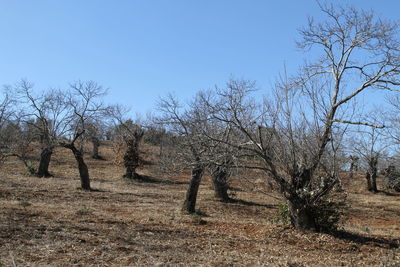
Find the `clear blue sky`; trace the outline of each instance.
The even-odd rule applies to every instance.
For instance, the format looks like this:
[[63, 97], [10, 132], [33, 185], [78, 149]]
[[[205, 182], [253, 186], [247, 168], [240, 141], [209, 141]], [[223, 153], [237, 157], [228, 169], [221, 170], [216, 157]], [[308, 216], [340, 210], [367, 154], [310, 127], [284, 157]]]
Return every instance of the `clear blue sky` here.
[[[295, 71], [305, 56], [296, 49], [297, 29], [306, 24], [308, 16], [320, 17], [317, 2], [310, 0], [127, 0], [0, 0], [0, 84], [12, 84], [23, 77], [35, 83], [38, 90], [53, 87], [66, 87], [68, 83], [77, 80], [93, 80], [110, 88], [108, 102], [117, 102], [131, 106], [133, 111], [144, 113], [153, 109], [158, 98], [171, 91], [185, 99], [194, 94], [197, 90], [210, 88], [217, 84], [222, 84], [231, 76], [256, 80], [261, 90], [268, 90], [285, 63], [289, 72]], [[375, 0], [336, 0], [337, 3], [350, 3], [357, 7], [375, 11], [378, 15], [395, 20], [399, 19], [400, 1], [396, 0], [379, 1]]]

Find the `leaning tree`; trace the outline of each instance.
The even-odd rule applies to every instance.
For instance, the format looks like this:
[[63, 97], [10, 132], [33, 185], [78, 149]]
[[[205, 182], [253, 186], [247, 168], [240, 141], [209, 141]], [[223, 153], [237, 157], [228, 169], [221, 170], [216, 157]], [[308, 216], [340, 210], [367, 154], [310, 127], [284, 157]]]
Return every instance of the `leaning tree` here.
[[191, 179], [182, 208], [183, 211], [194, 214], [196, 205], [198, 190], [205, 170], [204, 157], [205, 150], [203, 144], [203, 139], [201, 133], [201, 123], [203, 120], [199, 118], [203, 114], [194, 112], [192, 108], [188, 107], [185, 109], [173, 95], [170, 94], [166, 97], [161, 99], [159, 103], [159, 109], [162, 115], [158, 118], [158, 122], [166, 127], [169, 132], [174, 134], [175, 143], [173, 148], [176, 153], [171, 153], [168, 161], [170, 165], [172, 161], [179, 161], [180, 165], [189, 166], [191, 170]]
[[102, 102], [102, 97], [106, 94], [106, 90], [95, 82], [93, 81], [79, 81], [74, 83], [70, 84], [71, 90], [69, 91], [65, 100], [70, 109], [69, 118], [70, 116], [70, 122], [67, 134], [67, 140], [60, 140], [60, 145], [71, 150], [77, 162], [81, 183], [81, 188], [85, 190], [91, 190], [89, 172], [87, 164], [85, 163], [82, 151], [76, 147], [76, 141], [84, 139], [84, 134], [87, 129], [88, 122], [99, 120], [103, 116], [107, 109], [107, 108]]

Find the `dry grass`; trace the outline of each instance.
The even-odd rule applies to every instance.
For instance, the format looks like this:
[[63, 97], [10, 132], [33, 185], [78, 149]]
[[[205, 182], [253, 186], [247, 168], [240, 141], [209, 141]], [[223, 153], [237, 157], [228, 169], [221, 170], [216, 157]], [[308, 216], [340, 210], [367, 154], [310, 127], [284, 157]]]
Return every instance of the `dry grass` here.
[[[87, 160], [92, 180], [92, 187], [98, 191], [86, 192], [78, 189], [79, 181], [74, 159], [67, 151], [61, 149], [55, 152], [51, 168], [54, 178], [39, 178], [28, 176], [22, 164], [11, 160], [1, 167], [0, 192], [0, 266], [67, 266], [71, 265], [86, 266], [200, 266], [354, 266], [392, 266], [396, 263], [400, 264], [399, 242], [400, 238], [400, 207], [399, 194], [385, 193], [372, 194], [365, 191], [364, 179], [360, 174], [351, 180], [346, 179], [344, 184], [351, 204], [351, 208], [343, 225], [344, 232], [335, 236], [315, 233], [305, 234], [271, 221], [280, 201], [273, 197], [248, 190], [235, 190], [235, 199], [244, 200], [229, 204], [216, 202], [207, 176], [200, 189], [198, 207], [206, 216], [183, 215], [179, 209], [187, 187], [188, 175], [181, 174], [170, 177], [160, 175], [156, 165], [146, 166], [139, 171], [148, 178], [143, 182], [131, 181], [121, 178], [124, 169], [112, 165], [112, 147], [108, 143], [101, 151], [106, 160]], [[235, 182], [235, 187], [251, 188], [248, 183]]]

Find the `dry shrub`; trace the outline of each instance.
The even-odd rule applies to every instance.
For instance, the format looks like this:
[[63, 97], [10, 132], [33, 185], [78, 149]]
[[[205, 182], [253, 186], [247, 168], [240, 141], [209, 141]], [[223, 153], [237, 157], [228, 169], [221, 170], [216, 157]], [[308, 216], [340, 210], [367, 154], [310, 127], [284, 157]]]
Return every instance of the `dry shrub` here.
[[113, 155], [114, 153], [113, 162], [115, 165], [120, 167], [124, 166], [124, 160], [123, 158], [125, 153], [126, 147], [125, 143], [121, 140], [117, 141], [114, 141], [112, 145]]
[[[320, 199], [315, 203], [311, 207], [311, 212], [313, 215], [317, 227], [320, 232], [334, 232], [338, 230], [339, 224], [342, 217], [348, 209], [349, 205], [346, 195], [342, 193], [343, 194], [331, 194]], [[270, 220], [274, 222], [279, 222], [285, 224], [290, 224], [290, 214], [287, 201], [278, 205], [277, 215]]]

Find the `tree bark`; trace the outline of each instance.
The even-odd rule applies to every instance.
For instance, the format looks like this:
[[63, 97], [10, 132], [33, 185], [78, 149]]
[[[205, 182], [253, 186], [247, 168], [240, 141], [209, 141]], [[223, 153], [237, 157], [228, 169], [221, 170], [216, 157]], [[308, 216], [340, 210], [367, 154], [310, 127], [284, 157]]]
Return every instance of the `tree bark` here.
[[192, 175], [188, 190], [187, 191], [186, 195], [185, 200], [182, 207], [182, 211], [189, 213], [195, 213], [195, 209], [198, 191], [199, 187], [204, 171], [204, 167], [200, 165], [196, 165], [192, 170]]
[[309, 232], [307, 231], [313, 232], [317, 231], [317, 227], [316, 224], [315, 219], [310, 210], [304, 205], [299, 204], [289, 200], [288, 205], [289, 212], [291, 223], [294, 228], [299, 230]]
[[38, 169], [36, 175], [39, 177], [50, 177], [51, 175], [48, 170], [51, 159], [51, 158], [53, 151], [53, 147], [49, 146], [47, 146], [43, 148], [40, 156], [40, 160]]
[[291, 183], [293, 187], [288, 196], [288, 210], [291, 223], [294, 228], [302, 231], [313, 232], [317, 231], [317, 227], [315, 219], [308, 205], [310, 199], [307, 196], [301, 197], [298, 192], [305, 191], [309, 190], [310, 183], [312, 176], [312, 170], [305, 168], [296, 172], [292, 173]]
[[70, 149], [73, 153], [76, 160], [78, 164], [79, 174], [80, 174], [81, 186], [82, 189], [90, 191], [91, 190], [89, 173], [88, 168], [85, 162], [84, 163], [83, 153], [79, 150], [76, 148], [74, 144], [67, 144], [69, 145], [65, 145], [65, 147]]
[[376, 177], [377, 177], [376, 173], [373, 173], [367, 172], [366, 176], [367, 182], [367, 190], [374, 193], [378, 192], [376, 182]]
[[228, 187], [229, 189], [228, 182], [229, 174], [225, 169], [221, 167], [217, 167], [215, 171], [212, 172], [212, 179], [214, 191], [214, 194], [216, 198], [223, 202], [228, 202], [230, 199], [228, 193]]
[[378, 161], [377, 157], [373, 157], [368, 161], [369, 167], [369, 168], [366, 174], [367, 184], [367, 190], [374, 193], [378, 192], [377, 187], [376, 181], [377, 175], [377, 167]]

